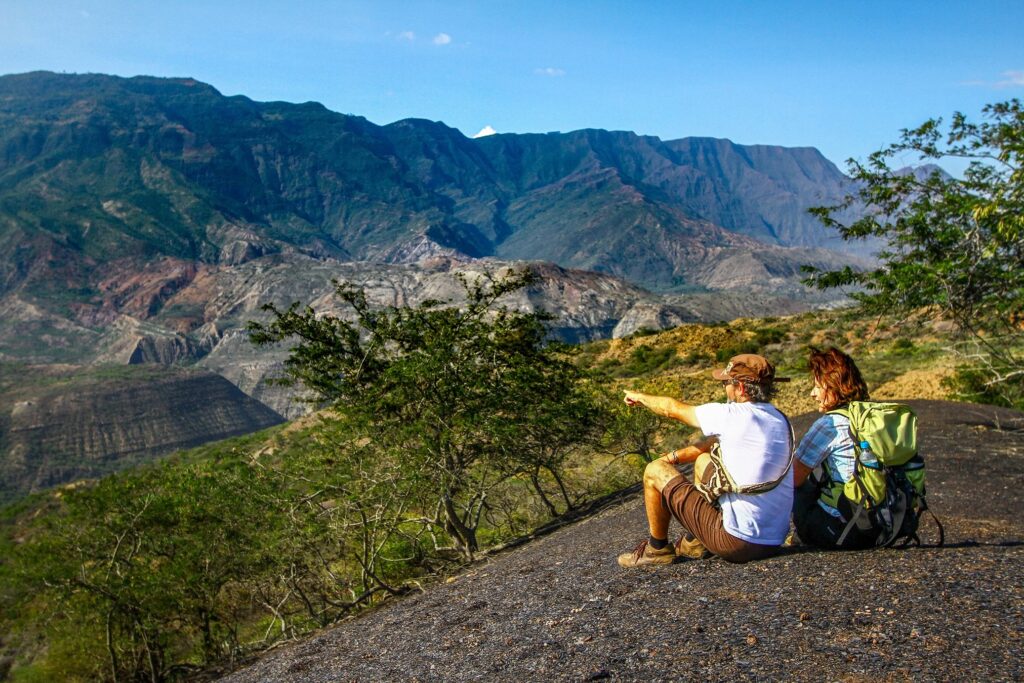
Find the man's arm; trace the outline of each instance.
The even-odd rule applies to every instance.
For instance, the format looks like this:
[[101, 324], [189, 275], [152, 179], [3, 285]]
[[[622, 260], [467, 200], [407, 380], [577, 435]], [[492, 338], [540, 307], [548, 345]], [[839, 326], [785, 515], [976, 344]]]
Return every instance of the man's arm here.
[[671, 464], [675, 465], [692, 462], [696, 461], [701, 454], [709, 451], [714, 443], [718, 440], [718, 436], [711, 436], [689, 446], [671, 451], [660, 458]]
[[656, 414], [683, 422], [691, 427], [700, 428], [696, 413], [695, 406], [677, 400], [669, 397], [649, 395], [638, 392], [626, 390], [624, 400], [628, 406], [642, 405]]

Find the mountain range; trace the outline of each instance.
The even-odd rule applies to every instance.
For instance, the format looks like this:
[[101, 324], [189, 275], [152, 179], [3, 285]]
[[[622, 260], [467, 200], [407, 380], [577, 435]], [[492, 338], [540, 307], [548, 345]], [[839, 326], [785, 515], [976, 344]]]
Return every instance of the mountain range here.
[[58, 258], [67, 276], [86, 278], [111, 261], [165, 256], [204, 263], [237, 264], [266, 254], [294, 250], [314, 256], [358, 261], [413, 262], [434, 254], [540, 260], [621, 276], [660, 292], [708, 285], [707, 261], [753, 251], [771, 274], [787, 274], [794, 264], [816, 258], [811, 254], [764, 247], [849, 247], [805, 212], [809, 206], [838, 202], [851, 188], [850, 181], [814, 149], [737, 145], [725, 140], [695, 138], [667, 141], [632, 133], [591, 130], [539, 135], [496, 135], [474, 140], [440, 123], [412, 118], [380, 127], [360, 117], [331, 112], [318, 104], [258, 103], [243, 97], [223, 97], [212, 87], [192, 80], [33, 73], [0, 78], [0, 206], [3, 228], [2, 286], [5, 292], [39, 276], [42, 262]]
[[[226, 96], [198, 80], [36, 72], [0, 77], [0, 362], [29, 364], [199, 364], [289, 417], [301, 411], [286, 396], [266, 388], [261, 380], [278, 369], [286, 350], [257, 355], [241, 332], [247, 320], [261, 318], [260, 304], [303, 301], [330, 312], [332, 277], [365, 284], [377, 304], [414, 304], [427, 298], [458, 299], [457, 273], [501, 270], [529, 262], [545, 276], [543, 282], [512, 303], [523, 308], [546, 308], [557, 314], [551, 333], [568, 341], [627, 335], [643, 327], [664, 328], [690, 320], [726, 320], [739, 315], [786, 313], [836, 302], [842, 295], [814, 292], [799, 284], [801, 264], [829, 267], [869, 264], [871, 244], [847, 244], [806, 212], [810, 206], [837, 204], [855, 186], [815, 149], [741, 145], [713, 138], [661, 139], [629, 132], [593, 130], [540, 134], [500, 134], [474, 140], [441, 123], [412, 118], [382, 126], [311, 103], [256, 102], [242, 96]], [[131, 453], [149, 448], [128, 444]]]

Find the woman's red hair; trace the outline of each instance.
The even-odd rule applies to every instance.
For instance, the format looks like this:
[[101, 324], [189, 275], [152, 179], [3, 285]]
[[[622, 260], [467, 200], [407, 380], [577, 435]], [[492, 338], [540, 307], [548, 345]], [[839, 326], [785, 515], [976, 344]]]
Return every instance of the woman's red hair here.
[[869, 398], [867, 386], [852, 358], [835, 347], [823, 351], [810, 347], [809, 367], [812, 376], [823, 392], [822, 401], [826, 409], [830, 410], [855, 400], [865, 400]]

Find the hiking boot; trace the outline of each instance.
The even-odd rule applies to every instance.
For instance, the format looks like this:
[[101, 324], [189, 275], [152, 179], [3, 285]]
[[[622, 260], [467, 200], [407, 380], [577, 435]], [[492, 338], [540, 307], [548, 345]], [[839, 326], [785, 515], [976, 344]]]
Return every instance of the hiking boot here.
[[653, 548], [647, 540], [643, 540], [632, 552], [622, 554], [618, 556], [618, 564], [623, 567], [631, 567], [647, 565], [655, 565], [670, 564], [675, 561], [675, 551], [672, 545], [668, 544], [663, 548], [659, 550]]
[[700, 540], [690, 533], [684, 533], [675, 544], [675, 553], [679, 556], [694, 559], [703, 559], [710, 556], [711, 554]]

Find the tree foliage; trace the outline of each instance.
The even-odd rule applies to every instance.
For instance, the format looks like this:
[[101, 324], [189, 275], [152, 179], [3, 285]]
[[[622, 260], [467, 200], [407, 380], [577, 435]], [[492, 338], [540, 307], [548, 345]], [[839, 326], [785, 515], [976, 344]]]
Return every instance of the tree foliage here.
[[560, 466], [568, 452], [597, 424], [598, 411], [581, 384], [580, 372], [545, 341], [544, 314], [516, 312], [497, 305], [500, 298], [535, 282], [533, 273], [521, 270], [499, 279], [487, 273], [473, 282], [461, 277], [467, 301], [460, 308], [432, 300], [415, 307], [371, 309], [362, 290], [346, 283], [335, 283], [337, 296], [352, 310], [353, 321], [318, 314], [295, 303], [285, 311], [267, 305], [274, 318], [268, 324], [250, 324], [251, 339], [258, 345], [297, 339], [285, 364], [289, 381], [305, 385], [339, 417], [332, 427], [341, 457], [354, 450], [370, 451], [378, 461], [397, 463], [406, 479], [420, 483], [418, 504], [406, 513], [468, 559], [480, 548], [476, 532], [489, 508], [489, 492], [512, 477], [526, 476], [552, 514], [557, 510], [542, 479], [553, 478], [565, 508], [574, 505], [561, 479]]
[[56, 500], [54, 510], [31, 528], [12, 558], [11, 574], [20, 587], [21, 613], [41, 617], [49, 637], [50, 653], [42, 673], [69, 679], [163, 680], [224, 659], [239, 652], [239, 606], [230, 593], [279, 561], [265, 538], [280, 530], [280, 523], [267, 513], [265, 482], [258, 472], [237, 462], [229, 467], [202, 465], [153, 468], [138, 475], [106, 478], [93, 486], [67, 491]]
[[[821, 288], [854, 285], [860, 288], [851, 295], [869, 312], [904, 314], [926, 308], [955, 323], [964, 336], [957, 350], [969, 364], [960, 374], [961, 386], [971, 398], [1019, 406], [1024, 405], [1024, 369], [1021, 356], [1024, 337], [1024, 110], [1017, 99], [984, 107], [985, 121], [975, 124], [957, 112], [945, 129], [941, 120], [930, 120], [915, 129], [904, 130], [899, 141], [871, 155], [866, 163], [850, 160], [849, 171], [861, 188], [842, 205], [812, 209], [826, 225], [836, 228], [845, 239], [879, 238], [884, 244], [877, 269], [820, 272], [808, 267], [809, 282]], [[953, 158], [970, 161], [962, 178], [953, 178], [935, 168], [893, 169], [893, 162], [910, 154], [927, 163]], [[851, 223], [842, 219], [851, 205], [866, 209]]]

